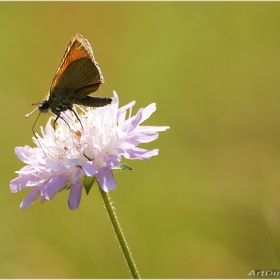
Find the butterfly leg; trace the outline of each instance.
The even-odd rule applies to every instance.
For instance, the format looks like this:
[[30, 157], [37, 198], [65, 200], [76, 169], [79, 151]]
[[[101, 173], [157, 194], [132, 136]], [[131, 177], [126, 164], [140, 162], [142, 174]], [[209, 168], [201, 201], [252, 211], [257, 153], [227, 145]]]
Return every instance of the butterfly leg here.
[[64, 118], [60, 116], [60, 112], [59, 114], [56, 114], [56, 118], [53, 124], [54, 131], [56, 129], [55, 126], [55, 124], [60, 117], [65, 123], [66, 123], [69, 128], [70, 132], [71, 130], [71, 129], [68, 123]]
[[74, 109], [70, 109], [74, 114], [78, 121], [80, 122], [82, 130], [84, 130], [83, 127], [82, 123], [80, 119]]

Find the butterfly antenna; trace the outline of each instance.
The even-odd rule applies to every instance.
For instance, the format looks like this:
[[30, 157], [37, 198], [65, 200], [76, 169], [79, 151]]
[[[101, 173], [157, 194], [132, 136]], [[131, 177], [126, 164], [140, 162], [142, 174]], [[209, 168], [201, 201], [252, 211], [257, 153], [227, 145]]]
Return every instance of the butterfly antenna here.
[[[35, 125], [36, 124], [39, 117], [41, 113], [40, 111], [32, 127], [32, 131], [39, 144], [39, 145], [41, 148], [46, 158], [47, 158], [46, 153], [44, 151], [44, 149], [43, 149], [38, 137], [37, 136], [35, 133], [34, 129]], [[37, 108], [30, 113], [25, 116], [27, 117], [33, 113]]]
[[37, 105], [37, 107], [33, 110], [31, 110], [33, 111], [25, 115], [25, 118], [29, 117], [29, 116], [35, 112], [38, 108], [38, 104], [35, 103], [30, 105]]

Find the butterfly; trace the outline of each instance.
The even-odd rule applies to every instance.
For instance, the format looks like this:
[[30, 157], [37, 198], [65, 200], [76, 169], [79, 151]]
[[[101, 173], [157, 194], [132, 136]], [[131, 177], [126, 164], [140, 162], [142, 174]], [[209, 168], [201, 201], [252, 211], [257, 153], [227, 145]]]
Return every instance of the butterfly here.
[[74, 104], [92, 107], [101, 107], [109, 104], [112, 102], [112, 98], [92, 96], [88, 95], [98, 90], [100, 86], [104, 81], [101, 71], [94, 57], [90, 43], [80, 34], [75, 34], [70, 40], [64, 55], [56, 73], [55, 74], [47, 97], [41, 102], [36, 103], [31, 105], [37, 105], [37, 108], [25, 116], [26, 118], [33, 113], [38, 108], [40, 112], [32, 128], [34, 134], [34, 127], [39, 117], [40, 113], [46, 113], [51, 110], [56, 116], [54, 123], [54, 128], [56, 122], [59, 118], [63, 119], [68, 124], [61, 115], [61, 112], [68, 110], [72, 111], [79, 121], [80, 121], [73, 107]]

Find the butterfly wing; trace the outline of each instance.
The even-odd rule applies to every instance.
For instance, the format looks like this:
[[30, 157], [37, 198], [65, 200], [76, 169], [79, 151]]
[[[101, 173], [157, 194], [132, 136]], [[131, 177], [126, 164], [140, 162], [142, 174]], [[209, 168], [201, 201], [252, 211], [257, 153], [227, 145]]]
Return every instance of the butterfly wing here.
[[50, 90], [50, 95], [62, 95], [69, 98], [76, 96], [80, 98], [85, 96], [97, 90], [104, 81], [101, 71], [97, 63], [94, 58], [92, 49], [89, 43], [83, 36], [79, 34], [75, 34], [71, 39], [58, 69], [54, 77]]

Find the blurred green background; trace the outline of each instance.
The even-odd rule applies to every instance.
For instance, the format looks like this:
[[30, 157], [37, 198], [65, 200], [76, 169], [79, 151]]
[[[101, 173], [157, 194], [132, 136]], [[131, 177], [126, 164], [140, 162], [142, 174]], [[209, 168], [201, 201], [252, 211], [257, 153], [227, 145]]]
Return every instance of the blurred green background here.
[[[17, 175], [13, 173], [24, 166], [13, 153], [16, 146], [33, 145], [31, 128], [38, 113], [25, 120], [24, 115], [32, 110], [31, 103], [41, 101], [47, 93], [56, 70], [72, 35], [79, 33], [89, 40], [106, 80], [100, 91], [103, 96], [112, 96], [112, 90], [118, 91], [121, 106], [136, 99], [135, 111], [155, 101], [158, 109], [145, 125], [169, 125], [171, 129], [160, 134], [159, 139], [142, 147], [160, 149], [159, 155], [147, 161], [123, 161], [134, 168], [134, 172], [120, 172], [116, 177], [118, 188], [111, 193], [121, 223], [141, 275], [145, 278], [246, 278], [253, 269], [280, 269], [280, 58], [280, 3], [158, 2], [50, 2], [40, 3], [0, 2], [0, 50], [1, 146], [1, 171], [0, 278], [131, 278], [108, 219], [99, 192], [95, 187], [87, 197], [84, 192], [79, 210], [71, 212], [67, 205], [68, 191], [61, 192], [51, 201], [41, 204], [37, 201], [24, 212], [18, 207], [28, 191], [12, 194], [9, 189], [9, 182]], [[48, 116], [41, 116], [37, 128], [46, 123]]]

